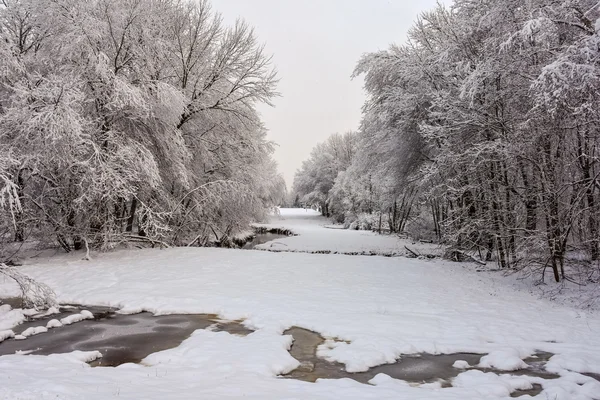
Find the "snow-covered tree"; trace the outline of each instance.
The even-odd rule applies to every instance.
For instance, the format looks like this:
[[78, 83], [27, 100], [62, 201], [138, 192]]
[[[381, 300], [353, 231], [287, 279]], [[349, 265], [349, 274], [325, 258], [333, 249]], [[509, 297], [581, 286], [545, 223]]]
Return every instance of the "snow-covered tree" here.
[[[389, 50], [365, 55], [357, 65], [355, 75], [364, 77], [368, 99], [364, 107], [356, 152], [351, 165], [335, 177], [331, 192], [347, 218], [355, 218], [358, 213], [384, 214], [390, 231], [407, 231], [420, 234], [424, 226], [454, 251], [448, 254], [471, 254], [486, 260], [495, 260], [504, 268], [538, 265], [552, 268], [556, 281], [565, 277], [564, 266], [569, 249], [585, 250], [589, 261], [599, 260], [600, 254], [598, 235], [600, 219], [597, 151], [598, 147], [598, 33], [600, 5], [596, 0], [573, 0], [552, 3], [542, 0], [477, 1], [455, 0], [451, 7], [439, 6], [421, 15], [410, 31], [408, 43], [392, 46]], [[298, 175], [295, 186], [319, 180], [317, 171]], [[314, 154], [302, 170], [320, 171]]]
[[84, 2], [72, 0], [5, 0], [0, 11], [0, 145], [3, 150], [0, 165], [4, 211], [12, 214], [14, 239], [23, 241], [30, 235], [55, 239], [67, 251], [87, 245], [110, 247], [125, 240], [145, 240], [172, 244], [205, 243], [231, 234], [264, 215], [282, 196], [282, 181], [271, 158], [272, 149], [255, 108], [258, 102], [269, 103], [275, 92], [276, 78], [269, 59], [250, 27], [241, 20], [232, 27], [225, 26], [207, 1], [99, 0]]
[[294, 194], [299, 196], [301, 202], [307, 205], [317, 207], [326, 216], [343, 216], [343, 208], [333, 202], [332, 191], [335, 181], [339, 174], [347, 169], [350, 165], [354, 156], [356, 145], [356, 132], [349, 132], [344, 134], [333, 134], [324, 142], [318, 144], [314, 147], [308, 160], [304, 161], [301, 168], [296, 173], [292, 190]]

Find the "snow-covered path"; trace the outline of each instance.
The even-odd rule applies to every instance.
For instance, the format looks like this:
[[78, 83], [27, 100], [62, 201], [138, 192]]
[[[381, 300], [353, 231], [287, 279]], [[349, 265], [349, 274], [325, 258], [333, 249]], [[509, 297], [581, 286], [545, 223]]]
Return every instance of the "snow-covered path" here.
[[[98, 255], [91, 261], [57, 257], [22, 268], [24, 272], [54, 287], [61, 302], [117, 306], [128, 312], [146, 310], [161, 313], [216, 313], [227, 319], [242, 319], [257, 331], [244, 338], [200, 329], [179, 347], [151, 355], [140, 365], [125, 365], [115, 368], [91, 368], [81, 361], [92, 354], [41, 356], [0, 356], [0, 399], [84, 398], [171, 399], [466, 399], [509, 398], [510, 391], [538, 382], [545, 388], [539, 399], [600, 399], [600, 382], [575, 372], [600, 373], [600, 315], [585, 313], [537, 299], [504, 285], [502, 279], [480, 274], [459, 264], [394, 258], [195, 248], [127, 251]], [[486, 361], [500, 370], [521, 366], [521, 359], [541, 350], [556, 354], [546, 366], [563, 375], [552, 381], [468, 371], [458, 376], [452, 389], [431, 385], [416, 387], [380, 375], [368, 386], [349, 380], [321, 380], [313, 384], [275, 377], [296, 368], [298, 362], [287, 353], [292, 338], [281, 333], [293, 325], [345, 340], [321, 349], [323, 356], [346, 364], [348, 370], [357, 371], [394, 360], [403, 354], [423, 352], [436, 353], [471, 352], [491, 354]], [[302, 235], [282, 241], [296, 241], [295, 248], [308, 250], [313, 242], [307, 235], [317, 235], [322, 250], [340, 251], [339, 244], [362, 243], [366, 250], [388, 248], [393, 238], [324, 228], [317, 215], [298, 218], [288, 212], [275, 225], [288, 227]], [[0, 297], [13, 294], [16, 289], [6, 282], [0, 284]]]

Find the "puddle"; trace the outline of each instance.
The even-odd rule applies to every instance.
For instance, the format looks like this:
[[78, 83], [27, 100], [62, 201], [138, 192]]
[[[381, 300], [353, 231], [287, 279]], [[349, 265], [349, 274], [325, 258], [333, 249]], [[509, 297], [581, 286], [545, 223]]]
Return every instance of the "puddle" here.
[[284, 238], [288, 238], [290, 236], [285, 234], [273, 233], [268, 232], [266, 233], [260, 233], [256, 234], [254, 238], [250, 241], [245, 244], [242, 248], [245, 249], [253, 249], [257, 246], [271, 241]]
[[[22, 351], [29, 354], [42, 355], [71, 352], [76, 350], [87, 351], [99, 350], [104, 357], [91, 363], [92, 366], [115, 366], [127, 363], [137, 363], [152, 353], [177, 347], [197, 329], [210, 329], [216, 331], [222, 331], [244, 336], [252, 332], [238, 321], [230, 322], [222, 322], [216, 315], [204, 314], [176, 315], [155, 316], [150, 313], [127, 315], [116, 314], [114, 309], [99, 307], [81, 307], [94, 313], [95, 320], [86, 320], [70, 325], [52, 329], [45, 333], [29, 337], [24, 340], [6, 340], [0, 344], [0, 356]], [[23, 323], [13, 329], [17, 335], [30, 327], [45, 326], [49, 319], [59, 319], [79, 311], [78, 307], [71, 309], [61, 309], [62, 313]]]
[[[397, 362], [374, 367], [365, 372], [353, 373], [346, 372], [344, 365], [317, 357], [316, 352], [318, 346], [324, 343], [325, 339], [317, 333], [302, 328], [294, 327], [283, 333], [294, 337], [294, 341], [289, 353], [302, 364], [296, 369], [282, 377], [314, 382], [318, 379], [334, 379], [349, 378], [365, 384], [378, 374], [383, 373], [393, 378], [402, 380], [412, 383], [420, 383], [441, 382], [443, 387], [451, 387], [451, 380], [464, 371], [452, 366], [456, 361], [461, 360], [467, 361], [471, 365], [477, 365], [484, 354], [462, 353], [435, 355], [429, 354], [409, 355], [401, 357]], [[543, 365], [552, 354], [543, 353], [539, 357], [526, 360], [533, 364], [531, 369], [509, 372], [482, 369], [483, 372], [506, 373], [539, 377], [547, 379], [557, 378], [558, 375], [551, 374], [543, 370]], [[525, 391], [517, 391], [513, 393], [513, 398], [527, 394], [534, 396], [542, 392], [541, 385], [534, 385], [533, 389]]]
[[[543, 389], [542, 385], [537, 384], [533, 384], [532, 389], [524, 390], [515, 390], [512, 394], [511, 392], [511, 397], [516, 398], [527, 395], [533, 397], [534, 397], [542, 393]], [[556, 378], [556, 376], [553, 377]]]

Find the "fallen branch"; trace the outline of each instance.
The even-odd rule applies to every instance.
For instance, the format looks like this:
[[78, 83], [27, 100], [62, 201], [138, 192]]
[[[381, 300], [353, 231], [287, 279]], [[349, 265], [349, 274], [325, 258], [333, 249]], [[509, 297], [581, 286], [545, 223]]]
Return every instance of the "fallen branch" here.
[[416, 252], [412, 250], [405, 245], [406, 246], [404, 246], [406, 250], [412, 254], [415, 258], [419, 258], [420, 256], [421, 255]]
[[481, 261], [470, 255], [462, 251], [459, 251], [457, 250], [458, 253], [462, 254], [462, 256], [469, 260], [470, 260], [480, 265], [485, 266], [486, 264], [486, 263]]
[[50, 287], [27, 276], [18, 271], [15, 267], [11, 267], [3, 263], [0, 263], [0, 273], [15, 281], [19, 286], [24, 308], [46, 309], [58, 305], [54, 291]]
[[157, 244], [161, 246], [166, 248], [170, 248], [170, 246], [166, 243], [162, 241], [148, 237], [135, 235], [122, 235], [123, 239], [128, 239], [129, 241], [140, 242], [148, 242], [154, 245]]

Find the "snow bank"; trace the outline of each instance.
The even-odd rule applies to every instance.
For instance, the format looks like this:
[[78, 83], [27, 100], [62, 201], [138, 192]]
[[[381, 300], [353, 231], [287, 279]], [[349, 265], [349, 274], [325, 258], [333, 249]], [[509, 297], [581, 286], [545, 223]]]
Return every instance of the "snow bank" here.
[[[500, 350], [494, 351], [487, 355], [482, 357], [478, 366], [481, 368], [492, 368], [503, 371], [513, 371], [521, 369], [526, 369], [528, 366], [522, 359], [518, 350], [514, 349], [508, 349], [504, 350]], [[526, 354], [524, 357], [528, 356], [530, 354]]]
[[6, 330], [10, 329], [26, 320], [26, 317], [22, 309], [12, 309], [10, 305], [2, 305], [0, 308], [0, 331]]
[[60, 321], [56, 319], [49, 320], [46, 326], [47, 329], [62, 327], [63, 325]]
[[45, 333], [49, 331], [48, 330], [45, 326], [38, 326], [36, 327], [31, 327], [26, 329], [26, 330], [21, 333], [21, 336], [26, 337], [33, 336], [41, 333]]
[[471, 389], [479, 394], [488, 398], [499, 397], [509, 397], [511, 393], [517, 390], [527, 390], [533, 388], [532, 380], [534, 381], [538, 379], [524, 376], [498, 375], [493, 373], [487, 373], [477, 370], [472, 370], [461, 373], [452, 381], [452, 386], [459, 388], [466, 388]]
[[[148, 366], [156, 366], [163, 365], [200, 368], [218, 364], [228, 366], [231, 370], [235, 369], [238, 373], [243, 372], [271, 377], [292, 371], [299, 366], [299, 362], [290, 355], [288, 351], [292, 343], [292, 337], [288, 335], [282, 335], [275, 337], [263, 332], [256, 332], [244, 337], [229, 334], [225, 332], [215, 332], [208, 330], [198, 330], [188, 339], [176, 348], [152, 354], [143, 360], [142, 364]], [[244, 361], [240, 362], [240, 355], [244, 355]], [[253, 351], [247, 351], [250, 347]]]
[[0, 332], [0, 342], [1, 342], [7, 339], [12, 338], [15, 336], [14, 332], [11, 330], [3, 330], [1, 331]]
[[73, 314], [68, 316], [61, 319], [60, 322], [63, 325], [68, 325], [88, 319], [93, 319], [94, 317], [92, 313], [86, 310], [83, 310], [79, 313]]

